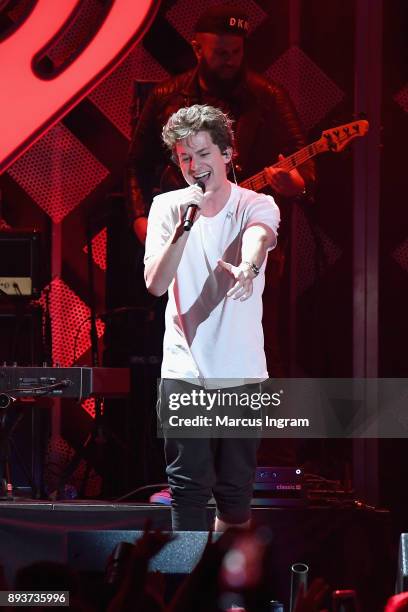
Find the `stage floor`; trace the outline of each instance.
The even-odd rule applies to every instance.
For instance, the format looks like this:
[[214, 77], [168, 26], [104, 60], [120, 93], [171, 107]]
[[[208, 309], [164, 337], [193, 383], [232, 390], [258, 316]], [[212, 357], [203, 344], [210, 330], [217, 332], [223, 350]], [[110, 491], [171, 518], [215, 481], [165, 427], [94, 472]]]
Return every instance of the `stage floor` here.
[[[333, 588], [354, 588], [359, 592], [364, 605], [363, 609], [380, 610], [385, 600], [392, 592], [396, 567], [396, 562], [392, 544], [389, 513], [385, 511], [351, 507], [329, 506], [307, 507], [253, 507], [253, 520], [255, 524], [268, 525], [272, 533], [274, 554], [270, 561], [270, 570], [277, 585], [277, 597], [288, 598], [290, 567], [293, 562], [306, 562], [310, 568], [310, 577], [323, 576]], [[86, 569], [84, 558], [89, 565], [88, 570], [103, 569], [107, 559], [106, 537], [113, 547], [119, 540], [132, 541], [132, 532], [142, 531], [147, 519], [151, 519], [152, 528], [171, 529], [170, 507], [141, 503], [120, 503], [101, 501], [70, 501], [56, 502], [21, 499], [14, 501], [0, 501], [0, 554], [10, 586], [18, 568], [40, 560], [68, 562], [77, 567], [81, 558], [82, 569]], [[213, 519], [214, 507], [208, 507], [209, 525]]]

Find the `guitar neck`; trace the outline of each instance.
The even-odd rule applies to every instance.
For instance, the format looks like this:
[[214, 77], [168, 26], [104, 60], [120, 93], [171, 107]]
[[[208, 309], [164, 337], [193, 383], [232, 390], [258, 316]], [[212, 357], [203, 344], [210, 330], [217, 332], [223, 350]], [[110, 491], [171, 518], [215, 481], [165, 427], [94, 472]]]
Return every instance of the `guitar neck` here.
[[[274, 168], [282, 168], [289, 171], [296, 168], [324, 150], [327, 150], [322, 145], [321, 138], [289, 156], [284, 159], [279, 161], [272, 166]], [[268, 185], [268, 181], [265, 174], [264, 170], [261, 171], [240, 183], [240, 186], [255, 191], [259, 191]]]

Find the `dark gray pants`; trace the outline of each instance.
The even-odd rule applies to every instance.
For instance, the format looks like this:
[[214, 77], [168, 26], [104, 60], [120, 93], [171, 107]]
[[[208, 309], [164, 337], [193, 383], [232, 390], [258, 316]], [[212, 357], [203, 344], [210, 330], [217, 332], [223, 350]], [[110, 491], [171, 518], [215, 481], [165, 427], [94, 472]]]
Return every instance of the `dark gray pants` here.
[[[259, 443], [259, 438], [165, 438], [166, 471], [173, 498], [172, 507], [172, 522], [174, 530], [207, 530], [206, 505], [213, 494], [216, 501], [216, 516], [228, 524], [240, 524], [249, 520], [255, 470], [256, 466], [256, 454]], [[160, 404], [166, 401], [170, 393], [186, 389], [186, 383], [176, 380], [166, 379], [161, 381], [158, 405], [158, 411], [160, 415]]]

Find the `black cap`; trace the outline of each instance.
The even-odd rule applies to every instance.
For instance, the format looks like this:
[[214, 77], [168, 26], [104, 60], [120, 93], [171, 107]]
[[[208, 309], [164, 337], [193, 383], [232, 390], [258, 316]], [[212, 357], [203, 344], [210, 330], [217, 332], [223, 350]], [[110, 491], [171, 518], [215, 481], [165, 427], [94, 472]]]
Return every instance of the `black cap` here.
[[248, 33], [249, 29], [248, 17], [247, 14], [236, 6], [232, 5], [220, 4], [211, 7], [200, 16], [193, 31], [196, 33], [233, 34], [245, 37]]

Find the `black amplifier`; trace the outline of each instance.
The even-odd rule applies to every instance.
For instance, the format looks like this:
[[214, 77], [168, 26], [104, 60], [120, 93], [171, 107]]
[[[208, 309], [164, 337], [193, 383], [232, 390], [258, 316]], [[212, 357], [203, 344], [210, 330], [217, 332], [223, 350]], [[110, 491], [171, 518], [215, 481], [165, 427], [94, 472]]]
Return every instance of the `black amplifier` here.
[[40, 253], [40, 233], [33, 229], [5, 229], [0, 231], [0, 293], [4, 296], [15, 297], [38, 298], [40, 293], [39, 273]]
[[293, 496], [297, 497], [303, 495], [303, 470], [299, 467], [258, 467], [255, 474], [254, 491], [268, 491], [274, 495]]
[[306, 499], [304, 485], [304, 474], [302, 469], [298, 467], [258, 467], [256, 471], [252, 504], [257, 505], [280, 506], [302, 506], [306, 504]]
[[271, 491], [284, 493], [291, 492], [300, 493], [303, 489], [304, 476], [303, 471], [300, 467], [271, 467], [257, 467], [255, 476], [254, 489], [260, 491]]

